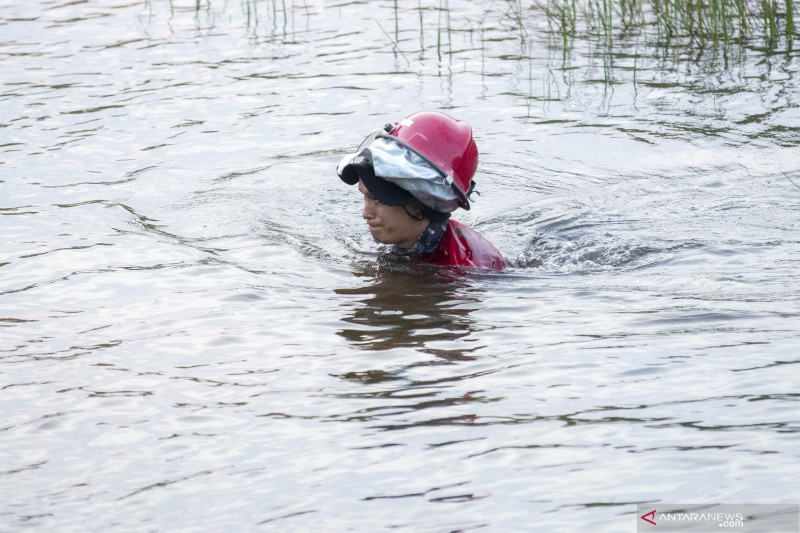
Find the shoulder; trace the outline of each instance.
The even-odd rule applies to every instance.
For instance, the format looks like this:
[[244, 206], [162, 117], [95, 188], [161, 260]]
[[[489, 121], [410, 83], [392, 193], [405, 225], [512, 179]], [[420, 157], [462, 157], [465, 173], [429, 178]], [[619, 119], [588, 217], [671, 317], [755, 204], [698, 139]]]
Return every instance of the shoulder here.
[[507, 266], [505, 261], [501, 254], [491, 243], [475, 230], [467, 225], [451, 219], [448, 223], [446, 231], [439, 246], [426, 260], [435, 264], [468, 266], [483, 269], [501, 270]]

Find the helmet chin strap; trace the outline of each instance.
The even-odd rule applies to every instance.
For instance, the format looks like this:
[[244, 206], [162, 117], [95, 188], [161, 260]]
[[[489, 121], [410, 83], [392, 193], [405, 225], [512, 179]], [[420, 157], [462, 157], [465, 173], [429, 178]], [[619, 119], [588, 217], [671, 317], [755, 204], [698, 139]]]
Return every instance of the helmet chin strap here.
[[476, 194], [480, 195], [480, 193], [474, 190], [476, 185], [476, 181], [472, 180], [468, 191], [465, 193], [467, 197], [471, 200], [470, 196], [473, 192]]
[[419, 214], [421, 215], [416, 216], [409, 212], [405, 205], [402, 206], [402, 207], [404, 211], [405, 211], [407, 215], [416, 221], [421, 221], [425, 219], [425, 218], [424, 214]]

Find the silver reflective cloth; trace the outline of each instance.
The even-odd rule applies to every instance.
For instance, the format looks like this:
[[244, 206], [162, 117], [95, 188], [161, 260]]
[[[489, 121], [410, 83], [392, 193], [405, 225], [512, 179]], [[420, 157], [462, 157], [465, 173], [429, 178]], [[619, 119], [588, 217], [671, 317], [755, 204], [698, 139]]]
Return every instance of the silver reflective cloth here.
[[337, 172], [341, 178], [346, 167], [360, 157], [371, 161], [375, 175], [399, 186], [410, 193], [427, 207], [442, 212], [451, 212], [460, 207], [469, 208], [468, 198], [454, 183], [452, 179], [425, 159], [399, 142], [388, 137], [380, 136], [357, 153], [345, 156], [338, 165]]

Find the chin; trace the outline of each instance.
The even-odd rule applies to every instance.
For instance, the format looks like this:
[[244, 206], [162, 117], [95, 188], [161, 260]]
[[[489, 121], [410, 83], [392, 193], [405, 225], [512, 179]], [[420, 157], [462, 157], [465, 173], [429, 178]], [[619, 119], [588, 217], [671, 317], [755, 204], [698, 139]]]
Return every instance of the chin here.
[[386, 237], [381, 229], [377, 227], [373, 228], [374, 227], [367, 227], [370, 233], [375, 241], [384, 244], [388, 244], [386, 241]]

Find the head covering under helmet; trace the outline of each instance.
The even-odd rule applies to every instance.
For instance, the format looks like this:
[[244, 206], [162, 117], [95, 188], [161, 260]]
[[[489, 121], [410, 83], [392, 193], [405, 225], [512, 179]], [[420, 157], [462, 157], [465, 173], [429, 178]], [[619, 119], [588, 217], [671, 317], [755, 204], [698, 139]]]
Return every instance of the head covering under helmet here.
[[337, 168], [338, 175], [345, 183], [356, 184], [363, 175], [373, 175], [395, 185], [415, 198], [426, 208], [440, 212], [449, 213], [460, 207], [470, 209], [468, 196], [474, 187], [473, 175], [477, 167], [478, 154], [470, 126], [443, 113], [435, 111], [422, 111], [411, 115], [397, 123], [389, 124], [367, 137], [355, 153], [344, 157]]

